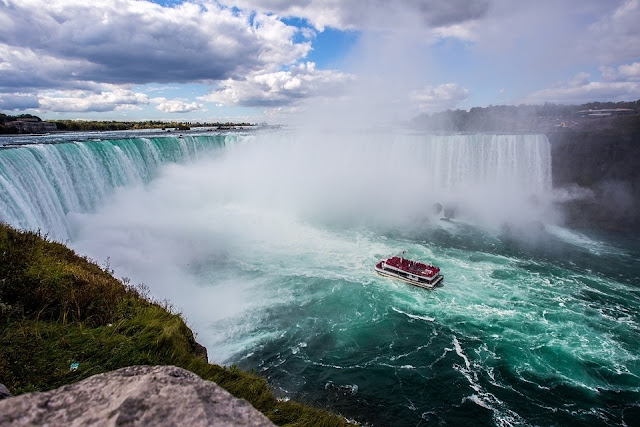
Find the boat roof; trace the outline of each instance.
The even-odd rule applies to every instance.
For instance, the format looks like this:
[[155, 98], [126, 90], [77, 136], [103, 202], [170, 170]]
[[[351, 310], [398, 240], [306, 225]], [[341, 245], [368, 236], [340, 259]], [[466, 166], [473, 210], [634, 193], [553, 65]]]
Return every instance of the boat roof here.
[[388, 265], [407, 272], [418, 275], [427, 277], [431, 277], [439, 273], [440, 269], [437, 267], [419, 262], [406, 259], [398, 256], [393, 256], [384, 261]]

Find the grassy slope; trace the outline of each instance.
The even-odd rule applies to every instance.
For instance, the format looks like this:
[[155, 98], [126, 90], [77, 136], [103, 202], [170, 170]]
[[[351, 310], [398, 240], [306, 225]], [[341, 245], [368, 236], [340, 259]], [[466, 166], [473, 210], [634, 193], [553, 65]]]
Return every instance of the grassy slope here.
[[[45, 391], [101, 373], [127, 366], [166, 364], [185, 368], [208, 380], [214, 381], [234, 395], [247, 400], [276, 424], [302, 426], [306, 425], [339, 426], [347, 424], [343, 418], [299, 403], [278, 401], [264, 379], [235, 368], [209, 364], [200, 356], [192, 333], [180, 316], [140, 295], [139, 291], [119, 281], [94, 263], [77, 255], [63, 245], [42, 239], [37, 233], [16, 231], [0, 223], [0, 382], [6, 385], [13, 394], [35, 391]], [[78, 370], [70, 371], [70, 364], [78, 362]]]

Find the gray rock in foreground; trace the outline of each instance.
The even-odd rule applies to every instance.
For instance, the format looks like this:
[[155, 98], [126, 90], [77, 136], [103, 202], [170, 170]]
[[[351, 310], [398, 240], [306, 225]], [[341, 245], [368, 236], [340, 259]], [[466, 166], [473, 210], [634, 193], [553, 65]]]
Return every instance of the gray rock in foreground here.
[[5, 399], [12, 396], [8, 389], [2, 384], [0, 384], [0, 400]]
[[271, 422], [245, 400], [236, 398], [213, 382], [203, 380], [191, 372], [172, 366], [132, 366], [108, 373], [96, 375], [75, 384], [64, 386], [50, 392], [25, 394], [0, 401], [0, 425], [173, 425], [196, 426], [273, 426]]

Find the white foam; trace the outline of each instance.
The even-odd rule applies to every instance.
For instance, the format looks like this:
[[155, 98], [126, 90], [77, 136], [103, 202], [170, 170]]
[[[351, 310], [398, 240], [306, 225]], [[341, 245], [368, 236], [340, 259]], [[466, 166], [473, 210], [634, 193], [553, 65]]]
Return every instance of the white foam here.
[[404, 315], [412, 319], [421, 320], [432, 322], [436, 319], [435, 318], [426, 316], [421, 316], [408, 313], [398, 309], [392, 306], [391, 309], [396, 312]]
[[453, 342], [455, 349], [456, 352], [464, 361], [467, 369], [470, 369], [470, 363], [468, 359], [464, 353], [463, 352], [459, 342], [456, 336], [453, 337]]
[[570, 244], [586, 249], [596, 255], [609, 254], [622, 254], [623, 252], [618, 249], [607, 244], [601, 241], [596, 240], [584, 234], [574, 230], [572, 230], [558, 226], [548, 225], [545, 228], [547, 232]]

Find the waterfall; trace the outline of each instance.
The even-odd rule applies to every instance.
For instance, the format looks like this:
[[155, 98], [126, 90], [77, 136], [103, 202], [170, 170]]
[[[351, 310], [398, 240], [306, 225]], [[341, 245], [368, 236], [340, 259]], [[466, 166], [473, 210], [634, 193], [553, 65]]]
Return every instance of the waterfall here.
[[85, 213], [94, 211], [116, 188], [148, 183], [155, 177], [161, 165], [172, 162], [183, 162], [193, 160], [211, 151], [225, 146], [236, 137], [228, 135], [202, 136], [135, 138], [61, 143], [55, 144], [30, 144], [0, 150], [0, 221], [22, 229], [39, 230], [58, 240], [69, 238], [69, 229], [66, 215], [71, 212]]
[[[480, 134], [426, 135], [339, 135], [323, 134], [305, 135], [281, 131], [249, 138], [245, 135], [210, 135], [175, 137], [132, 138], [50, 144], [31, 144], [0, 150], [0, 220], [21, 229], [39, 230], [58, 241], [70, 238], [67, 214], [93, 212], [118, 188], [143, 185], [153, 180], [162, 165], [173, 162], [183, 163], [202, 158], [207, 153], [221, 148], [226, 158], [204, 169], [202, 180], [224, 181], [225, 185], [211, 191], [221, 197], [255, 202], [264, 207], [266, 203], [307, 215], [336, 218], [385, 215], [393, 220], [419, 216], [437, 202], [469, 205], [468, 211], [475, 213], [491, 207], [484, 217], [495, 217], [496, 208], [515, 216], [522, 215], [523, 200], [549, 192], [551, 185], [550, 144], [544, 135], [502, 135]], [[229, 143], [241, 140], [250, 142], [237, 145]]]
[[452, 190], [473, 184], [490, 185], [535, 193], [551, 190], [551, 164], [550, 145], [545, 135], [522, 135], [457, 134], [453, 135], [434, 135], [408, 138], [412, 141], [409, 156], [415, 156], [429, 164], [430, 186], [434, 189]]
[[258, 201], [264, 206], [281, 209], [308, 217], [351, 224], [360, 222], [391, 223], [416, 220], [431, 212], [437, 203], [450, 207], [474, 220], [495, 225], [514, 221], [544, 221], [551, 191], [551, 164], [550, 145], [545, 135], [467, 134], [401, 134], [369, 133], [347, 134], [337, 132], [312, 133], [273, 134], [259, 146], [243, 146], [237, 156], [228, 156], [225, 166], [229, 171], [246, 170], [245, 175], [260, 176], [260, 180], [234, 174], [233, 197]]

